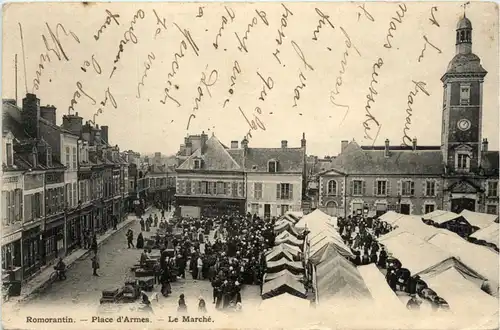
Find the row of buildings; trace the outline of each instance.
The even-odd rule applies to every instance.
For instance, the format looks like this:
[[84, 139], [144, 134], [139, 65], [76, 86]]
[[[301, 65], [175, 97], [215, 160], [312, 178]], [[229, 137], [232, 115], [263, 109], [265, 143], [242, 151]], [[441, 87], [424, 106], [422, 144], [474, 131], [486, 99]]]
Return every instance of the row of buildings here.
[[16, 100], [3, 100], [2, 170], [2, 265], [4, 280], [26, 280], [60, 256], [65, 256], [83, 245], [87, 232], [101, 234], [111, 229], [130, 212], [142, 212], [149, 203], [158, 202], [169, 187], [175, 187], [175, 182], [167, 182], [167, 167], [141, 161], [139, 154], [132, 151], [120, 152], [118, 146], [109, 143], [107, 126], [92, 125], [77, 114], [63, 116], [61, 125], [56, 125], [56, 108], [52, 106], [40, 106], [40, 100], [33, 94], [27, 94], [22, 101], [22, 106], [18, 106]]
[[436, 146], [420, 146], [414, 138], [410, 146], [393, 146], [388, 139], [382, 146], [360, 146], [354, 141], [342, 141], [340, 155], [323, 159], [312, 156], [306, 157], [306, 141], [303, 135], [300, 148], [289, 148], [286, 140], [281, 142], [281, 148], [250, 148], [247, 140], [233, 141], [228, 148], [214, 136], [209, 138], [204, 134], [186, 137], [178, 153], [177, 184], [177, 204], [194, 213], [201, 212], [207, 214], [230, 208], [266, 217], [278, 216], [289, 210], [309, 210], [319, 208], [332, 215], [345, 216], [356, 214], [381, 214], [391, 209], [405, 214], [425, 214], [437, 209], [460, 212], [464, 209], [480, 212], [497, 214], [499, 201], [498, 188], [499, 152], [488, 150], [488, 140], [482, 136], [482, 105], [483, 93], [482, 84], [487, 73], [481, 65], [479, 57], [472, 53], [472, 24], [465, 16], [458, 21], [456, 33], [456, 52], [441, 80], [444, 88], [441, 116], [441, 144]]

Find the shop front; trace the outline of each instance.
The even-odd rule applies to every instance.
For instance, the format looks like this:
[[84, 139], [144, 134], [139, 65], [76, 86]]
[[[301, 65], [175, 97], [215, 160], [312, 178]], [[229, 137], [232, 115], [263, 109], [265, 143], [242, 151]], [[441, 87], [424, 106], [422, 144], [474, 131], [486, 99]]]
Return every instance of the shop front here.
[[75, 210], [75, 211], [67, 215], [66, 232], [67, 248], [67, 253], [78, 248], [82, 245], [82, 237], [80, 213], [80, 210]]
[[16, 232], [8, 235], [9, 236], [2, 237], [2, 244], [1, 248], [2, 256], [2, 280], [12, 281], [16, 280], [21, 281], [22, 279], [22, 266], [21, 249], [22, 231], [20, 230]]
[[42, 240], [43, 236], [40, 225], [26, 230], [22, 232], [22, 255], [23, 279], [25, 279], [36, 273], [40, 268], [42, 264], [42, 258], [41, 253], [43, 250], [43, 242]]
[[51, 219], [51, 221], [46, 221], [45, 225], [45, 229], [43, 233], [44, 251], [44, 260], [45, 264], [49, 264], [57, 258], [59, 257], [63, 257], [65, 253], [64, 248], [64, 229], [65, 216], [63, 215], [62, 217], [58, 217], [55, 219]]
[[181, 197], [177, 197], [176, 201], [177, 205], [182, 206], [195, 206], [200, 208], [201, 216], [212, 217], [225, 215], [238, 214], [245, 215], [245, 199], [226, 199], [206, 198], [194, 197], [196, 198]]

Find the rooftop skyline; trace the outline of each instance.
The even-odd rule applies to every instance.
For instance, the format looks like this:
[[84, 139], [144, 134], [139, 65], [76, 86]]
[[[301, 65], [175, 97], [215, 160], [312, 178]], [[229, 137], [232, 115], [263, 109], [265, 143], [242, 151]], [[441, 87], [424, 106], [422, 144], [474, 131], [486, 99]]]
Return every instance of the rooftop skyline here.
[[[231, 4], [213, 4], [205, 8], [203, 17], [196, 18], [197, 4], [186, 4], [176, 16], [169, 15], [168, 4], [141, 4], [141, 8], [120, 4], [97, 4], [85, 9], [74, 4], [51, 5], [10, 5], [5, 13], [4, 29], [15, 32], [4, 36], [3, 98], [15, 98], [14, 55], [18, 54], [18, 103], [26, 91], [36, 93], [42, 105], [51, 104], [57, 106], [57, 124], [61, 123], [63, 114], [78, 112], [85, 120], [92, 120], [102, 101], [108, 99], [96, 119], [96, 124], [109, 126], [109, 143], [145, 154], [161, 151], [165, 155], [176, 154], [186, 134], [214, 133], [222, 143], [229, 146], [231, 140], [242, 141], [256, 115], [262, 128], [252, 131], [249, 147], [280, 147], [282, 140], [287, 140], [290, 147], [300, 147], [302, 132], [306, 133], [307, 153], [320, 156], [339, 154], [341, 140], [355, 140], [361, 145], [383, 145], [386, 137], [392, 146], [401, 144], [407, 115], [408, 95], [414, 92], [408, 136], [418, 138], [418, 145], [440, 145], [443, 88], [441, 78], [455, 54], [455, 30], [463, 11], [459, 3], [441, 3], [436, 7], [426, 3], [407, 3], [401, 24], [391, 19], [404, 11], [396, 4], [364, 5], [367, 14], [355, 4], [337, 3], [303, 5], [262, 3], [257, 5]], [[466, 10], [473, 27], [472, 49], [488, 72], [483, 85], [483, 137], [488, 138], [490, 150], [498, 150], [498, 61], [497, 14], [492, 3], [472, 3]], [[123, 46], [119, 61], [115, 63], [118, 46], [133, 16], [139, 12], [134, 31], [137, 43], [129, 42]], [[57, 23], [62, 23], [67, 35], [57, 28], [62, 49], [55, 46], [48, 29], [55, 33]], [[98, 34], [99, 29], [106, 20], [106, 10], [115, 15], [120, 24], [112, 22]], [[287, 20], [282, 45], [276, 42], [282, 16]], [[369, 122], [371, 130], [365, 131], [363, 124], [367, 118], [366, 104], [370, 114], [377, 120]], [[213, 47], [220, 27], [222, 14], [228, 21], [217, 40], [218, 48]], [[40, 68], [40, 54], [49, 54], [52, 59]], [[174, 56], [182, 50], [184, 56], [177, 58], [178, 69], [172, 71]], [[22, 25], [25, 53], [23, 57], [18, 22]], [[81, 10], [91, 11], [82, 22], [77, 13]], [[257, 23], [246, 33], [247, 27], [255, 15]], [[166, 31], [158, 22], [156, 15], [165, 20]], [[28, 18], [35, 12], [39, 18], [35, 23]], [[50, 51], [45, 50], [42, 35], [46, 38]], [[73, 6], [73, 17], [64, 15]], [[370, 86], [375, 90], [369, 102]], [[388, 37], [388, 27], [396, 27]], [[279, 50], [279, 63], [273, 53]], [[100, 75], [95, 73], [94, 66], [102, 71]], [[165, 87], [171, 97], [165, 99]], [[191, 115], [190, 128], [185, 130]], [[330, 27], [326, 15], [334, 27]]]

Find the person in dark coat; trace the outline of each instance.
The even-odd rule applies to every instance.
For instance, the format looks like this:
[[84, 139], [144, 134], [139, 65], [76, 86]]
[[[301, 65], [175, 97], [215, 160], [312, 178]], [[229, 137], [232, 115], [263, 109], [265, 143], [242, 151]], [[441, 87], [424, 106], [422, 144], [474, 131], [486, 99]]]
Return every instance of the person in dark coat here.
[[91, 259], [92, 262], [93, 276], [100, 276], [97, 273], [97, 269], [99, 269], [100, 268], [98, 255], [96, 254], [94, 254], [94, 255]]
[[137, 236], [136, 248], [141, 249], [145, 248], [144, 247], [144, 240], [142, 232]]
[[383, 246], [382, 249], [379, 254], [378, 265], [381, 268], [385, 269], [386, 267], [387, 256], [387, 252], [385, 250]]
[[95, 234], [93, 236], [91, 245], [91, 249], [94, 253], [95, 254], [97, 253], [98, 247], [97, 238]]
[[420, 277], [421, 276], [417, 275], [413, 277], [410, 277], [408, 280], [408, 293], [411, 295], [415, 295], [417, 291], [417, 284], [420, 279]]
[[132, 247], [133, 248], [134, 248], [133, 239], [133, 232], [130, 228], [127, 232], [126, 236], [128, 245], [128, 248]]
[[161, 292], [164, 297], [168, 297], [168, 295], [172, 292], [171, 289], [170, 281], [171, 275], [169, 267], [168, 266], [163, 269], [160, 280], [161, 280], [162, 287], [161, 288]]
[[179, 298], [178, 305], [178, 309], [176, 310], [180, 313], [187, 313], [187, 306], [185, 302], [184, 294], [181, 294]]
[[142, 217], [141, 217], [139, 222], [141, 227], [141, 231], [144, 231], [145, 229], [145, 223]]

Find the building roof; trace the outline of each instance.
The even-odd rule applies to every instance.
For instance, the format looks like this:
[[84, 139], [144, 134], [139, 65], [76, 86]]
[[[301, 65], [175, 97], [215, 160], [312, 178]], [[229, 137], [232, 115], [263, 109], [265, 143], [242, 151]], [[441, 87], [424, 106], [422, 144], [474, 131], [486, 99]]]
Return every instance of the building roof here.
[[355, 141], [351, 141], [347, 146], [332, 163], [331, 169], [347, 174], [396, 174], [400, 175], [405, 174], [412, 175], [416, 174], [439, 175], [443, 173], [443, 161], [441, 151], [431, 146], [428, 150], [409, 150], [399, 147], [389, 147], [389, 156], [385, 158], [385, 153], [384, 148], [378, 147], [374, 147], [370, 149], [366, 147], [360, 147]]
[[65, 134], [68, 134], [76, 137], [80, 137], [78, 135], [62, 127], [52, 123], [46, 119], [40, 117], [39, 120], [40, 123], [59, 131]]
[[472, 29], [472, 25], [470, 20], [464, 15], [459, 21], [457, 24], [457, 29]]
[[189, 170], [194, 169], [194, 161], [198, 159], [203, 161], [202, 170], [223, 171], [243, 171], [242, 165], [237, 162], [223, 146], [217, 138], [213, 135], [207, 140], [204, 148], [199, 148], [180, 165], [177, 169], [180, 170]]
[[277, 173], [283, 172], [287, 173], [291, 172], [302, 173], [304, 164], [304, 150], [301, 148], [247, 148], [245, 159], [245, 167], [248, 172], [268, 172], [268, 162], [271, 160], [275, 160], [278, 162]]
[[480, 63], [480, 59], [476, 54], [471, 53], [464, 54], [460, 53], [455, 55], [448, 65], [447, 71], [445, 75], [442, 79], [447, 75], [451, 74], [470, 73], [474, 73], [479, 74], [486, 75], [487, 71], [484, 69]]

